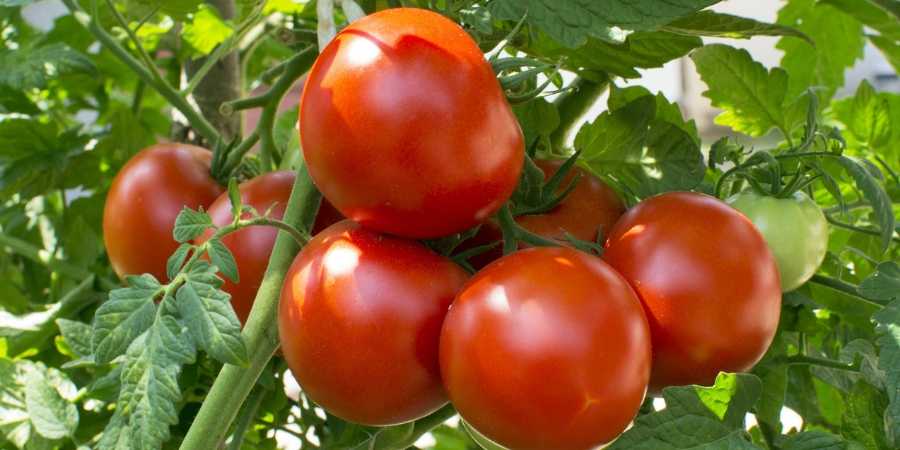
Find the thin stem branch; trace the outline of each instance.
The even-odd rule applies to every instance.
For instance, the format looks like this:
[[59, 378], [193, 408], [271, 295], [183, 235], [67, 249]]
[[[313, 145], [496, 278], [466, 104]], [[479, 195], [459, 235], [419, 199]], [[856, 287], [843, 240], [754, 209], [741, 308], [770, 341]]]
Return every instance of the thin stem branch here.
[[95, 36], [99, 42], [107, 48], [141, 79], [161, 94], [174, 107], [186, 117], [192, 127], [209, 142], [213, 143], [221, 141], [218, 131], [199, 113], [195, 110], [185, 98], [164, 79], [155, 77], [151, 71], [147, 69], [124, 48], [107, 32], [101, 27], [97, 20], [88, 14], [73, 0], [62, 0], [75, 18]]
[[816, 274], [811, 277], [810, 281], [842, 292], [852, 297], [858, 301], [866, 304], [875, 309], [882, 309], [883, 305], [872, 301], [862, 297], [857, 288], [853, 285], [840, 280], [819, 274]]
[[232, 440], [228, 446], [228, 450], [240, 450], [247, 430], [252, 423], [255, 416], [267, 392], [262, 386], [257, 385], [244, 404], [236, 423], [232, 435]]
[[[267, 270], [242, 333], [250, 356], [249, 364], [245, 367], [225, 364], [216, 379], [180, 447], [182, 450], [205, 449], [216, 449], [224, 440], [228, 430], [238, 411], [279, 344], [277, 328], [272, 326], [277, 320], [277, 308], [280, 291], [288, 268], [299, 248], [294, 240], [285, 232], [278, 235]], [[291, 196], [288, 202], [283, 221], [299, 228], [309, 229], [317, 213], [320, 197], [305, 169], [301, 168], [298, 172]]]
[[156, 67], [155, 63], [143, 47], [138, 37], [126, 20], [116, 8], [112, 1], [113, 0], [106, 0], [108, 7], [119, 24], [124, 30], [135, 47], [139, 57], [144, 63], [148, 71], [156, 78], [161, 80], [161, 77]]
[[[881, 236], [881, 232], [877, 230], [866, 228], [860, 227], [840, 221], [827, 214], [825, 216], [827, 221], [834, 226], [856, 232], [869, 235], [876, 236]], [[900, 238], [893, 236], [892, 235], [891, 240], [895, 242], [900, 242]]]
[[841, 370], [852, 371], [859, 371], [859, 365], [857, 364], [829, 359], [798, 354], [796, 355], [789, 356], [784, 359], [785, 363], [793, 365], [813, 365]]
[[281, 100], [297, 79], [307, 72], [314, 62], [318, 54], [313, 47], [308, 47], [290, 59], [282, 74], [265, 95], [269, 99], [260, 116], [257, 131], [260, 137], [260, 157], [264, 167], [269, 168], [277, 151], [274, 136], [274, 123]]

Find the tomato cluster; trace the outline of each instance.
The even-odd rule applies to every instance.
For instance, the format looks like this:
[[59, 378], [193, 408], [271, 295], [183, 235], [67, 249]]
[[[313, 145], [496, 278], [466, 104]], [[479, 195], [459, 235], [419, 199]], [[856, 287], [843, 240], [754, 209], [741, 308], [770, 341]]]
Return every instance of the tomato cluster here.
[[[486, 438], [515, 449], [587, 449], [613, 440], [630, 424], [647, 394], [672, 385], [711, 383], [720, 371], [748, 371], [764, 354], [778, 326], [782, 285], [790, 277], [791, 288], [807, 279], [821, 260], [818, 248], [798, 249], [811, 260], [798, 264], [777, 263], [763, 235], [745, 215], [718, 199], [700, 193], [676, 192], [650, 197], [628, 210], [613, 190], [588, 172], [553, 161], [536, 161], [548, 181], [560, 170], [567, 171], [557, 191], [568, 193], [550, 208], [525, 214], [502, 226], [491, 216], [511, 199], [526, 161], [522, 133], [489, 64], [474, 41], [457, 24], [424, 9], [391, 9], [365, 17], [347, 27], [323, 50], [307, 78], [298, 116], [304, 155], [310, 175], [325, 197], [312, 239], [297, 256], [284, 279], [277, 324], [285, 360], [308, 397], [337, 417], [367, 425], [389, 425], [415, 420], [451, 401], [466, 422]], [[164, 280], [166, 259], [176, 246], [170, 230], [181, 207], [206, 208], [217, 226], [232, 221], [231, 201], [209, 174], [210, 152], [190, 146], [167, 144], [144, 150], [128, 163], [114, 181], [105, 207], [104, 230], [109, 257], [118, 274], [149, 272]], [[241, 321], [246, 320], [276, 239], [273, 229], [254, 225], [222, 239], [236, 257], [240, 282], [223, 284]], [[479, 270], [473, 275], [416, 239], [452, 236], [480, 225], [480, 232], [461, 246], [470, 249], [503, 239], [510, 225], [560, 245], [518, 249], [503, 255], [498, 246], [469, 261]], [[241, 202], [276, 219], [282, 217], [295, 177], [292, 172], [273, 172], [240, 184]], [[575, 243], [602, 239], [604, 251], [601, 258]], [[735, 205], [755, 218], [761, 212], [736, 198]]]

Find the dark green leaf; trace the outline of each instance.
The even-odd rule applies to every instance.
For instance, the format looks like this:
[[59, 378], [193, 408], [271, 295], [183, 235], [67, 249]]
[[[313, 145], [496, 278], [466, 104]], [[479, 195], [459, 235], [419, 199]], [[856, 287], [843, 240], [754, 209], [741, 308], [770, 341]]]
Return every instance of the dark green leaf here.
[[186, 207], [177, 215], [173, 230], [173, 236], [176, 241], [183, 243], [198, 237], [208, 228], [212, 227], [213, 223], [211, 218], [207, 213], [196, 211]]
[[537, 98], [530, 101], [514, 106], [513, 109], [518, 119], [525, 138], [526, 147], [530, 147], [536, 140], [542, 137], [548, 137], [558, 126], [560, 121], [559, 114], [555, 106], [551, 103], [541, 98]]
[[781, 440], [778, 448], [782, 450], [847, 450], [847, 444], [844, 440], [837, 436], [823, 431], [814, 430], [785, 436]]
[[78, 408], [72, 402], [77, 394], [77, 390], [72, 382], [61, 372], [52, 368], [48, 369], [41, 364], [31, 365], [25, 380], [25, 404], [31, 422], [38, 433], [49, 439], [60, 439], [74, 436], [79, 420]]
[[847, 398], [847, 408], [844, 413], [841, 430], [841, 434], [848, 439], [862, 444], [865, 448], [875, 450], [888, 448], [884, 426], [884, 414], [887, 402], [882, 394], [874, 387], [863, 381], [859, 381], [853, 387]]
[[878, 226], [881, 232], [880, 236], [882, 249], [886, 250], [890, 244], [895, 225], [895, 218], [893, 214], [891, 199], [883, 187], [858, 160], [842, 156], [837, 161], [850, 175], [854, 180], [858, 189], [862, 192], [866, 200], [872, 207], [877, 220]]
[[241, 336], [241, 326], [230, 303], [230, 296], [212, 286], [189, 281], [178, 290], [176, 302], [179, 311], [186, 322], [189, 332], [197, 346], [205, 351], [218, 361], [238, 365], [246, 364], [248, 359], [245, 345]]
[[497, 0], [490, 3], [489, 7], [492, 14], [496, 19], [518, 21], [525, 15], [527, 22], [540, 28], [554, 39], [562, 44], [573, 48], [583, 44], [588, 37], [610, 40], [612, 27], [635, 30], [648, 30], [688, 15], [715, 3], [720, 0], [670, 0], [663, 2], [652, 0], [611, 0], [603, 2], [597, 2], [578, 0]]
[[730, 38], [748, 39], [757, 36], [792, 36], [800, 38], [812, 43], [809, 37], [794, 28], [776, 24], [767, 23], [744, 17], [704, 10], [670, 23], [663, 28], [672, 32], [697, 36], [710, 36]]
[[885, 374], [885, 388], [889, 402], [884, 417], [888, 438], [892, 444], [900, 444], [900, 300], [895, 300], [872, 318], [878, 323], [879, 337], [877, 341], [879, 349], [879, 367]]
[[93, 324], [94, 335], [92, 341], [93, 354], [99, 363], [106, 363], [123, 353], [133, 341], [153, 324], [156, 308], [154, 297], [159, 294], [160, 286], [149, 274], [141, 277], [129, 277], [130, 287], [116, 289], [110, 292], [109, 299], [99, 307], [94, 317]]
[[227, 277], [236, 283], [240, 281], [238, 269], [236, 262], [233, 255], [220, 239], [213, 239], [208, 242], [208, 253], [213, 264]]
[[4, 68], [0, 73], [0, 84], [15, 89], [42, 88], [46, 86], [48, 80], [59, 75], [78, 72], [93, 74], [96, 69], [89, 58], [65, 45], [60, 43], [55, 43], [39, 47], [21, 48], [16, 50], [0, 49], [0, 67]]
[[759, 397], [762, 385], [757, 377], [747, 374], [719, 374], [713, 387], [688, 386], [665, 388], [663, 394], [667, 408], [637, 418], [633, 427], [624, 433], [610, 446], [609, 450], [669, 450], [693, 448], [759, 449], [744, 438], [744, 417]]
[[897, 262], [889, 261], [879, 264], [875, 273], [863, 280], [859, 287], [860, 294], [868, 298], [883, 300], [895, 300], [900, 299], [900, 266]]
[[32, 115], [37, 115], [40, 111], [37, 107], [21, 90], [11, 88], [7, 86], [0, 85], [0, 113], [18, 113]]
[[192, 244], [186, 243], [182, 243], [170, 257], [168, 258], [166, 266], [167, 275], [170, 280], [175, 278], [193, 248]]
[[89, 357], [92, 353], [91, 341], [92, 333], [92, 329], [90, 325], [85, 323], [61, 318], [56, 320], [57, 325], [64, 340], [69, 349], [76, 355], [80, 357]]
[[656, 118], [656, 98], [643, 96], [616, 110], [605, 112], [593, 122], [582, 127], [575, 139], [575, 148], [582, 152], [582, 158], [594, 173], [604, 177], [637, 196], [643, 198], [668, 190], [689, 190], [697, 186], [702, 179], [705, 169], [698, 144], [684, 131], [668, 122]]

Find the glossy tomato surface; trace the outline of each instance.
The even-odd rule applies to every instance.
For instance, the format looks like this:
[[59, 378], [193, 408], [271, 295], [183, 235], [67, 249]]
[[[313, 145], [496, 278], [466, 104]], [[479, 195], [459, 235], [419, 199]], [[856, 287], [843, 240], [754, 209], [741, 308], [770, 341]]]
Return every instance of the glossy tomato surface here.
[[751, 191], [740, 193], [728, 199], [728, 203], [746, 215], [762, 233], [774, 255], [778, 266], [783, 291], [790, 291], [799, 287], [814, 275], [826, 256], [828, 243], [828, 223], [822, 211], [811, 198], [801, 191], [796, 192], [788, 198], [776, 198], [768, 196], [763, 196]]
[[[278, 232], [277, 228], [266, 226], [251, 226], [226, 235], [222, 241], [234, 256], [238, 268], [239, 280], [238, 284], [227, 278], [221, 288], [232, 296], [231, 302], [241, 323], [245, 323], [260, 285], [265, 274]], [[260, 215], [269, 211], [269, 217], [280, 220], [283, 216], [295, 179], [295, 173], [291, 171], [278, 171], [261, 175], [243, 183], [239, 187], [242, 205], [253, 207]], [[210, 206], [208, 211], [215, 225], [221, 227], [231, 223], [233, 211], [227, 192], [220, 195]], [[342, 219], [329, 203], [322, 201], [312, 233], [316, 233]], [[197, 242], [202, 243], [210, 238], [215, 231], [209, 229]], [[251, 214], [245, 213], [243, 218], [249, 218]]]
[[418, 242], [382, 235], [349, 221], [343, 221], [328, 228], [314, 238], [298, 255], [287, 274], [281, 296], [278, 323], [283, 354], [293, 374], [306, 394], [322, 407], [337, 416], [350, 421], [368, 425], [389, 425], [414, 420], [436, 410], [446, 403], [438, 365], [438, 347], [441, 326], [448, 308], [458, 290], [468, 277], [467, 273], [449, 260], [434, 253]]
[[194, 209], [209, 206], [224, 189], [209, 174], [212, 153], [203, 148], [182, 144], [172, 143], [155, 145], [139, 152], [126, 163], [114, 179], [106, 198], [103, 220], [104, 243], [112, 266], [120, 277], [130, 274], [150, 273], [161, 281], [166, 280], [166, 261], [179, 245], [174, 239], [172, 231], [176, 217], [185, 206]]
[[456, 298], [445, 321], [441, 337], [440, 355], [442, 376], [451, 401], [465, 420], [488, 438], [512, 449], [589, 449], [613, 439], [623, 431], [635, 416], [644, 397], [650, 373], [650, 334], [639, 300], [626, 281], [600, 258], [573, 249], [544, 247], [521, 250], [501, 258], [473, 276]]
[[[572, 168], [560, 184], [557, 194], [567, 187], [575, 177], [579, 177], [575, 188], [551, 210], [540, 214], [522, 215], [515, 218], [516, 222], [528, 230], [568, 246], [567, 233], [580, 240], [594, 242], [599, 235], [606, 235], [625, 210], [624, 204], [615, 191], [598, 178], [578, 166]], [[462, 244], [460, 250], [464, 250], [502, 240], [502, 232], [496, 223], [491, 221], [482, 225], [477, 235]], [[469, 260], [475, 268], [480, 268], [502, 256], [502, 245], [498, 246], [489, 251], [474, 257]], [[535, 160], [536, 165], [544, 172], [545, 180], [553, 176], [565, 160]]]
[[488, 218], [511, 195], [517, 183], [524, 159], [523, 135], [492, 70], [476, 44], [458, 25], [434, 12], [410, 8], [387, 9], [356, 21], [342, 30], [322, 52], [308, 76], [300, 106], [299, 124], [304, 154], [312, 178], [325, 197], [346, 216], [367, 227], [388, 233], [415, 238], [437, 237], [465, 230]]
[[747, 217], [718, 199], [702, 194], [686, 192], [673, 192], [646, 199], [625, 213], [610, 233], [603, 258], [630, 282], [642, 300], [653, 338], [653, 371], [650, 389], [657, 390], [670, 385], [712, 384], [719, 371], [739, 372], [748, 370], [762, 357], [774, 337], [780, 316], [781, 291], [777, 267], [763, 237]]

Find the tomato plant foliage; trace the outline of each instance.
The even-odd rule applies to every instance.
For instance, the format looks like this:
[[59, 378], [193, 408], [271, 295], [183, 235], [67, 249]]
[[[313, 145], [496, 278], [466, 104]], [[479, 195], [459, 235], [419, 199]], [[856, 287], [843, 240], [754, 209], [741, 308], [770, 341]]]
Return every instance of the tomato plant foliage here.
[[[876, 89], [871, 80], [847, 87], [847, 72], [871, 45], [895, 70], [900, 67], [900, 7], [888, 0], [789, 0], [781, 3], [775, 24], [714, 11], [715, 0], [406, 0], [308, 1], [298, 0], [62, 0], [65, 10], [50, 21], [35, 21], [48, 2], [0, 0], [0, 295], [0, 449], [276, 448], [276, 439], [306, 449], [472, 449], [493, 447], [471, 424], [451, 420], [457, 409], [431, 402], [419, 420], [385, 427], [359, 426], [324, 411], [302, 390], [284, 390], [289, 366], [278, 353], [277, 301], [294, 255], [310, 238], [321, 198], [304, 166], [300, 139], [297, 134], [296, 88], [313, 65], [320, 47], [359, 16], [398, 6], [428, 8], [459, 24], [486, 57], [483, 81], [513, 132], [517, 121], [527, 157], [513, 196], [489, 219], [497, 242], [463, 242], [480, 234], [477, 228], [415, 244], [415, 250], [471, 269], [476, 257], [520, 247], [560, 244], [522, 227], [553, 208], [578, 173], [603, 181], [628, 208], [667, 191], [694, 191], [723, 199], [769, 197], [773, 206], [801, 197], [827, 221], [827, 233], [765, 232], [770, 248], [785, 240], [818, 239], [795, 247], [816, 249], [789, 290], [781, 294], [780, 322], [765, 355], [747, 373], [719, 373], [712, 385], [669, 386], [645, 399], [631, 427], [609, 445], [614, 449], [895, 449], [900, 443], [900, 94]], [[198, 173], [209, 193], [183, 206], [171, 174], [190, 169], [173, 164], [165, 177], [144, 173], [139, 195], [121, 195], [116, 176], [142, 150], [163, 143], [184, 143], [213, 151]], [[678, 103], [629, 81], [679, 58], [689, 58], [706, 87], [703, 94], [720, 112], [714, 122], [730, 131], [724, 139], [707, 139]], [[491, 150], [476, 148], [482, 137], [458, 133], [487, 123], [475, 116], [442, 116], [443, 123], [414, 122], [437, 136], [452, 128], [459, 142], [474, 143], [464, 157], [431, 138], [441, 171], [486, 162]], [[297, 174], [280, 185], [276, 200], [254, 201], [240, 183], [280, 169]], [[727, 40], [772, 36], [783, 56], [773, 68]], [[368, 369], [391, 363], [367, 353], [361, 341], [335, 341], [335, 346], [361, 346], [341, 354], [307, 357], [321, 365], [356, 354], [365, 355]], [[599, 252], [608, 231], [573, 233], [566, 244], [581, 252]], [[578, 167], [555, 178], [532, 161], [570, 159]], [[352, 124], [375, 137], [337, 136], [358, 146], [386, 137], [365, 127], [372, 119]], [[408, 221], [395, 224], [409, 235], [436, 237]], [[152, 268], [122, 269], [121, 258], [153, 261]], [[133, 243], [131, 252], [104, 246], [104, 238]], [[801, 416], [802, 424], [782, 424], [784, 407]], [[430, 83], [454, 75], [451, 65], [431, 73]], [[599, 101], [606, 110], [582, 123], [581, 116]], [[245, 278], [255, 285], [235, 299], [230, 296]], [[489, 65], [516, 118], [514, 122], [494, 84]], [[523, 445], [522, 436], [482, 430]], [[348, 393], [366, 377], [340, 381]], [[408, 186], [434, 180], [416, 172]], [[582, 432], [622, 428], [605, 422]], [[491, 397], [472, 394], [465, 408]], [[481, 410], [472, 423], [490, 428]], [[398, 399], [382, 388], [383, 405]], [[721, 249], [735, 236], [715, 236]], [[357, 158], [358, 177], [371, 167]], [[715, 348], [729, 347], [724, 329]], [[205, 211], [221, 191], [212, 215]], [[453, 119], [474, 125], [451, 128]], [[479, 98], [456, 103], [479, 106]]]

